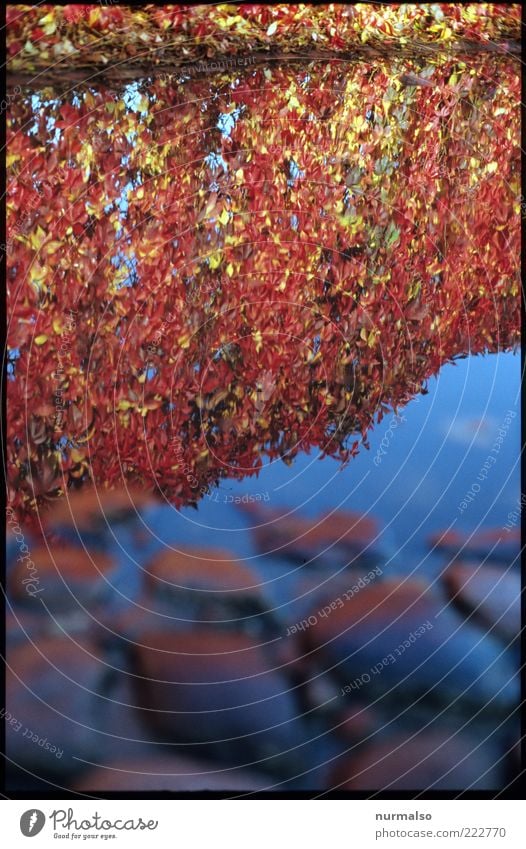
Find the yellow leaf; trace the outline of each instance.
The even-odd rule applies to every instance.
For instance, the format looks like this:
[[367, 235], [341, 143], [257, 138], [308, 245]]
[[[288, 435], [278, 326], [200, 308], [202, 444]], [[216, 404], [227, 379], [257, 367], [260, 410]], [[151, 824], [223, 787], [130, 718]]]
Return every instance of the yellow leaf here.
[[100, 13], [98, 9], [92, 9], [90, 12], [88, 20], [89, 26], [91, 27], [100, 20]]
[[258, 330], [257, 330], [252, 333], [252, 337], [254, 340], [256, 344], [256, 352], [257, 350], [258, 354], [263, 346], [262, 336], [260, 331]]
[[218, 219], [220, 223], [224, 226], [229, 222], [230, 218], [228, 211], [224, 208], [221, 214]]
[[35, 338], [35, 344], [39, 345], [43, 345], [48, 339], [48, 337], [46, 334], [42, 334], [36, 337]]
[[143, 94], [140, 98], [137, 109], [137, 111], [144, 112], [148, 111], [149, 106], [149, 102], [148, 98], [144, 95]]
[[30, 278], [31, 282], [37, 290], [41, 289], [47, 273], [47, 268], [41, 266], [37, 263], [32, 265], [30, 272]]
[[300, 104], [295, 95], [291, 96], [288, 102], [288, 108], [291, 109], [295, 108], [298, 109], [300, 108]]
[[52, 254], [63, 248], [63, 243], [56, 241], [51, 241], [45, 244], [45, 250], [47, 254]]
[[39, 250], [46, 237], [45, 231], [39, 226], [38, 226], [36, 231], [30, 235], [30, 244], [33, 249], [37, 251]]
[[354, 126], [357, 131], [359, 131], [364, 127], [365, 123], [366, 123], [364, 117], [360, 115], [359, 115], [354, 118], [353, 123]]

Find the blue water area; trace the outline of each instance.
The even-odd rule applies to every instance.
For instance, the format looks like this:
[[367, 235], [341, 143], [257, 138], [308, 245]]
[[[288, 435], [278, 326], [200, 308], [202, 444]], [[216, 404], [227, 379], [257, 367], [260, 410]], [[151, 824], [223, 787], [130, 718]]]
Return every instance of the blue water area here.
[[[428, 394], [417, 397], [396, 415], [387, 415], [370, 435], [370, 450], [364, 449], [343, 468], [337, 461], [314, 452], [297, 457], [290, 467], [280, 460], [268, 462], [257, 477], [224, 481], [199, 503], [198, 509], [153, 508], [146, 522], [153, 537], [150, 544], [219, 546], [251, 559], [256, 553], [251, 541], [248, 516], [236, 507], [236, 502], [251, 499], [271, 508], [288, 507], [299, 515], [313, 517], [322, 512], [343, 508], [376, 517], [381, 528], [376, 547], [392, 559], [393, 569], [404, 571], [426, 552], [429, 534], [447, 528], [470, 532], [490, 527], [502, 529], [519, 498], [520, 427], [518, 402], [521, 368], [520, 355], [510, 353], [468, 358], [446, 366], [428, 384]], [[417, 568], [432, 570], [432, 557]]]

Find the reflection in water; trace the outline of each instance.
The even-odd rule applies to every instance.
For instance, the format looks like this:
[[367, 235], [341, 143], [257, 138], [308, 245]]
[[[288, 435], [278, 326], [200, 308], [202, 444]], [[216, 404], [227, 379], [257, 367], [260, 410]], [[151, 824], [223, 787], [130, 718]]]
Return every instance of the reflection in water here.
[[[311, 517], [257, 503], [242, 506], [259, 556], [240, 561], [227, 549], [178, 544], [180, 525], [172, 523], [172, 546], [148, 535], [167, 508], [150, 505], [123, 493], [102, 497], [100, 507], [91, 492], [81, 492], [48, 518], [51, 552], [28, 533], [26, 543], [40, 594], [31, 592], [13, 539], [9, 564], [7, 739], [11, 788], [30, 790], [40, 785], [23, 770], [82, 791], [141, 789], [219, 789], [243, 792], [260, 789], [397, 788], [500, 788], [516, 768], [510, 749], [517, 731], [512, 717], [518, 698], [516, 641], [519, 633], [520, 583], [518, 570], [509, 567], [518, 557], [518, 541], [507, 538], [507, 560], [494, 558], [494, 542], [503, 528], [470, 538], [440, 532], [432, 543], [442, 558], [438, 582], [411, 577], [412, 563], [396, 577], [378, 545], [379, 524], [370, 517], [339, 510]], [[377, 774], [377, 760], [385, 758], [385, 772]]]
[[[50, 782], [83, 792], [145, 790], [497, 789], [516, 771], [519, 603], [517, 504], [515, 381], [511, 351], [518, 344], [519, 148], [519, 73], [510, 52], [459, 57], [442, 49], [427, 51], [423, 62], [380, 54], [373, 60], [365, 44], [361, 60], [234, 63], [205, 78], [187, 69], [142, 79], [116, 90], [96, 83], [59, 96], [51, 87], [14, 99], [9, 108], [8, 266], [12, 321], [9, 328], [9, 524], [7, 740], [10, 788], [30, 792]], [[181, 11], [157, 10], [143, 20], [181, 35]], [[368, 5], [330, 10], [355, 37], [353, 15], [370, 15]], [[92, 9], [83, 37], [102, 21], [120, 21], [127, 11]], [[501, 34], [498, 14], [482, 14], [476, 38]], [[235, 38], [227, 6], [208, 11]], [[257, 31], [263, 6], [243, 9]], [[486, 369], [486, 398], [472, 376]], [[42, 58], [25, 37], [28, 64]], [[259, 35], [271, 39], [279, 28], [274, 20]], [[51, 11], [42, 40], [57, 30]]]

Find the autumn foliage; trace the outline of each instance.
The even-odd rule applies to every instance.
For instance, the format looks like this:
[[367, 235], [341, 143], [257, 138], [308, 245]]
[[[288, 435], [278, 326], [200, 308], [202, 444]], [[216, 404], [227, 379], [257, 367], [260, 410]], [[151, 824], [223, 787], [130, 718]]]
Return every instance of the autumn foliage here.
[[[302, 64], [268, 63], [196, 77], [185, 71], [149, 75], [128, 88], [84, 84], [61, 96], [51, 87], [26, 90], [10, 104], [8, 123], [9, 416], [7, 440], [10, 502], [24, 510], [90, 478], [106, 488], [123, 481], [160, 491], [176, 504], [197, 502], [207, 486], [221, 477], [256, 474], [265, 455], [291, 461], [298, 452], [313, 449], [347, 460], [383, 414], [408, 402], [445, 363], [459, 356], [514, 348], [519, 339], [520, 150], [519, 145], [520, 67], [507, 52], [456, 53], [449, 42], [514, 37], [518, 7], [441, 5], [433, 24], [423, 6], [385, 7], [382, 21], [364, 26], [362, 17], [380, 15], [380, 8], [366, 4], [351, 15], [344, 6], [310, 9], [313, 33], [333, 49], [413, 35], [445, 47], [423, 58], [391, 54], [357, 61], [306, 60]], [[144, 31], [143, 47], [152, 49], [153, 34], [188, 46], [188, 59], [241, 46], [257, 49], [279, 36], [278, 48], [301, 48], [307, 35], [307, 7], [203, 7], [89, 8], [89, 15], [71, 21], [71, 8], [11, 7], [8, 43], [13, 68], [35, 71], [64, 56], [65, 43], [83, 47], [67, 61], [82, 68], [99, 43], [107, 44], [112, 62], [122, 49], [124, 24], [131, 48]]]

